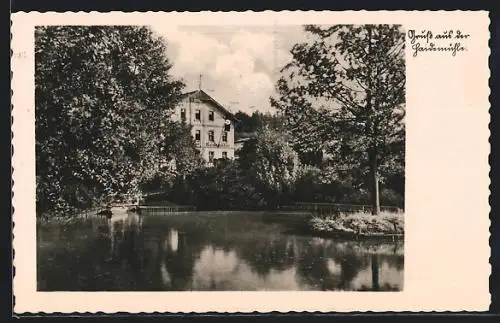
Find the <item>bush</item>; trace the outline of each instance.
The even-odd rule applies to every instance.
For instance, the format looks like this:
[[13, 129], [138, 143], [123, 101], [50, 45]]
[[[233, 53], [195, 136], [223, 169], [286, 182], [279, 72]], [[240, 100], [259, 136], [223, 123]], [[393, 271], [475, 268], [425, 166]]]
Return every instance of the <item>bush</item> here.
[[212, 167], [204, 167], [197, 170], [192, 174], [184, 179], [178, 178], [169, 196], [172, 202], [180, 204], [188, 204], [193, 205], [202, 210], [218, 210], [225, 209], [229, 210], [244, 209], [258, 209], [263, 208], [266, 204], [262, 195], [258, 192], [253, 184], [251, 179], [240, 166], [238, 161], [232, 160], [221, 160]]
[[383, 212], [376, 216], [362, 212], [356, 212], [358, 213], [347, 214], [343, 214], [336, 216], [331, 216], [324, 218], [315, 216], [310, 219], [308, 224], [310, 229], [314, 232], [321, 233], [344, 234], [374, 235], [395, 234], [404, 234], [404, 213], [397, 213]]

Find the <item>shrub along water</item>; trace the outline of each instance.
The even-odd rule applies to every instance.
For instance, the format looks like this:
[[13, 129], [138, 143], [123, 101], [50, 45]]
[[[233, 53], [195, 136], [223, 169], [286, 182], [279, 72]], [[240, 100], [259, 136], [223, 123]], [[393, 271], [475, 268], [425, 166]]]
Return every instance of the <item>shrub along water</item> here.
[[325, 235], [355, 237], [365, 237], [400, 236], [404, 235], [404, 214], [400, 213], [382, 212], [378, 215], [374, 216], [370, 213], [360, 212], [355, 213], [324, 217], [314, 216], [309, 219], [307, 227], [311, 232]]

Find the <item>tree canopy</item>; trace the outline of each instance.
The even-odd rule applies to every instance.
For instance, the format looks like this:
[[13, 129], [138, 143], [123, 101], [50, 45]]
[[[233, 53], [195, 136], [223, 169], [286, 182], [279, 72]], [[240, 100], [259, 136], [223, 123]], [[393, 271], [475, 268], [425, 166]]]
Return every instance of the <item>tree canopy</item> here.
[[283, 74], [277, 84], [279, 97], [271, 99], [271, 103], [285, 116], [286, 129], [291, 133], [295, 149], [302, 155], [309, 153], [326, 153], [333, 161], [338, 172], [351, 172], [360, 170], [360, 178], [369, 175], [373, 198], [374, 214], [379, 211], [379, 182], [387, 176], [396, 172], [401, 172], [404, 167], [405, 66], [404, 53], [404, 34], [399, 25], [338, 25], [331, 27], [322, 27], [309, 25], [304, 29], [315, 38], [310, 42], [296, 44], [290, 51], [294, 59], [281, 70]]
[[141, 180], [151, 176], [159, 157], [159, 144], [162, 140], [159, 130], [167, 126], [165, 122], [184, 85], [169, 75], [171, 65], [166, 56], [166, 43], [146, 27], [126, 26], [50, 26], [35, 28], [35, 66], [37, 205], [40, 211], [63, 210], [69, 206], [88, 207], [94, 200], [115, 194], [133, 191]]

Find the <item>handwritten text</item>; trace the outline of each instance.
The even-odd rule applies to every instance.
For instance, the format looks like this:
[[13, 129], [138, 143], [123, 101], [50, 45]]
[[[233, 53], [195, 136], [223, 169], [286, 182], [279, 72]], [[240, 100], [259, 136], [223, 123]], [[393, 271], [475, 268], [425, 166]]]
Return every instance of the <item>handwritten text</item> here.
[[433, 52], [447, 52], [451, 53], [451, 56], [455, 57], [458, 53], [467, 51], [467, 46], [466, 48], [465, 43], [471, 36], [460, 30], [446, 30], [438, 33], [428, 30], [422, 30], [418, 31], [414, 30], [409, 30], [407, 35], [410, 41], [413, 57], [417, 57], [420, 53]]

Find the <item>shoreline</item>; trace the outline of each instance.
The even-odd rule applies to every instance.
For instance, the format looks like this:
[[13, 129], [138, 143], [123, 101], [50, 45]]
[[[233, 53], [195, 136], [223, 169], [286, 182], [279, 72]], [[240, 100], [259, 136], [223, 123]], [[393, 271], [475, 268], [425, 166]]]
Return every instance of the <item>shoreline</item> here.
[[[404, 215], [400, 213], [391, 213], [383, 212], [376, 216], [365, 213], [356, 213], [333, 216], [320, 217], [309, 212], [297, 211], [271, 211], [273, 210], [261, 211], [239, 210], [237, 211], [221, 210], [219, 211], [185, 211], [171, 212], [162, 215], [153, 213], [143, 213], [142, 216], [162, 217], [163, 216], [173, 216], [187, 214], [194, 214], [212, 216], [232, 214], [251, 213], [262, 216], [267, 214], [272, 217], [282, 218], [286, 223], [288, 216], [295, 217], [295, 221], [290, 221], [291, 227], [286, 233], [304, 235], [324, 238], [343, 239], [355, 241], [361, 240], [398, 241], [404, 241]], [[130, 212], [130, 206], [116, 206], [112, 208], [112, 215], [110, 216], [99, 214], [102, 209], [96, 209], [79, 213], [69, 217], [60, 216], [52, 217], [37, 217], [37, 225], [67, 225], [77, 222], [95, 219], [108, 220], [115, 218], [121, 218], [125, 214], [135, 214], [140, 216], [141, 212]]]
[[404, 240], [405, 231], [404, 228], [405, 224], [404, 213], [400, 213], [382, 212], [378, 215], [374, 215], [364, 212], [356, 212], [347, 214], [333, 215], [322, 217], [314, 216], [308, 219], [304, 227], [305, 231], [317, 236], [321, 236], [335, 238], [346, 238], [358, 240], [374, 239]]
[[404, 241], [405, 233], [393, 233], [395, 234], [387, 233], [366, 233], [360, 234], [341, 232], [320, 232], [312, 230], [306, 230], [301, 234], [305, 235], [322, 238], [329, 239], [337, 239], [351, 241]]

